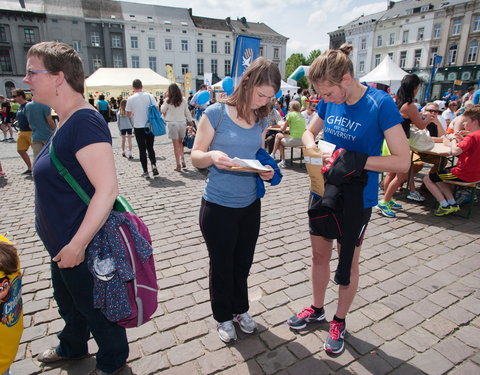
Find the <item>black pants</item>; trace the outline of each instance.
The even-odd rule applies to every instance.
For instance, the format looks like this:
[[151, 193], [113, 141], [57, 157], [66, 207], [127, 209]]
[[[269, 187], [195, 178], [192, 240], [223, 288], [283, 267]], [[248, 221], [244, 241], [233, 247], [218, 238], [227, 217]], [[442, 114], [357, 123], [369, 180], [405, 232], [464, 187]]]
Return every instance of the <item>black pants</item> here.
[[135, 128], [134, 131], [137, 144], [139, 151], [140, 159], [142, 166], [144, 172], [148, 172], [147, 157], [147, 151], [148, 153], [148, 158], [153, 166], [157, 165], [156, 164], [156, 157], [154, 149], [154, 136], [152, 133], [146, 134], [144, 128]]
[[207, 246], [210, 260], [209, 283], [211, 305], [214, 319], [220, 323], [232, 319], [234, 314], [240, 314], [249, 311], [247, 279], [253, 260], [256, 243], [259, 234], [261, 205], [259, 199], [247, 207], [241, 208], [230, 208], [202, 200], [199, 222], [201, 230]]

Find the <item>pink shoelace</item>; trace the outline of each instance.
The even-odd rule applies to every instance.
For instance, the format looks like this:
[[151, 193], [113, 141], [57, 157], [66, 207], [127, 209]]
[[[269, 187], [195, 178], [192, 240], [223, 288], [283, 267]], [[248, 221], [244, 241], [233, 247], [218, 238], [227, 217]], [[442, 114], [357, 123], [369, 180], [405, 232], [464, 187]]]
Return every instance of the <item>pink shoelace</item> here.
[[299, 318], [303, 318], [308, 316], [314, 313], [314, 309], [310, 307], [306, 307], [296, 316]]
[[330, 329], [329, 334], [330, 332], [330, 337], [335, 340], [338, 340], [340, 336], [341, 330], [343, 329], [344, 325], [344, 323], [342, 322], [338, 322], [334, 320], [331, 321]]

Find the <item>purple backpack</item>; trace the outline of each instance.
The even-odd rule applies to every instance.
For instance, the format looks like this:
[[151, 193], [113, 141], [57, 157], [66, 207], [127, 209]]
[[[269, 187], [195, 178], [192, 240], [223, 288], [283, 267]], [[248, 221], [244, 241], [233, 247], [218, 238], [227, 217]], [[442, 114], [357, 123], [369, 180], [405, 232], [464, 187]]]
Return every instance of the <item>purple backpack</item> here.
[[[153, 253], [144, 264], [142, 263], [135, 248], [134, 242], [129, 229], [127, 225], [123, 224], [119, 226], [119, 231], [128, 253], [127, 258], [135, 274], [135, 278], [127, 283], [127, 289], [129, 304], [131, 308], [131, 315], [118, 321], [117, 324], [126, 328], [137, 327], [149, 321], [156, 310], [158, 305], [157, 298], [158, 287], [156, 277]], [[128, 217], [136, 227], [139, 234], [147, 240], [149, 244], [152, 244], [151, 237], [147, 227], [142, 220], [132, 213], [126, 212], [121, 213]]]

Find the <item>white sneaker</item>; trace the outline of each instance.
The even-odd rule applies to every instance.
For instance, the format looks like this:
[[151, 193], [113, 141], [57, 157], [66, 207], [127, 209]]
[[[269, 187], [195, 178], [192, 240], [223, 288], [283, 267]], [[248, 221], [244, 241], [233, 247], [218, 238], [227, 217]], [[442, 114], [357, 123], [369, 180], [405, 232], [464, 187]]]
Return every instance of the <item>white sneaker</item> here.
[[234, 315], [234, 317], [233, 321], [238, 323], [240, 328], [242, 332], [249, 334], [254, 332], [256, 329], [256, 324], [255, 322], [250, 315], [246, 312], [247, 313], [238, 314]]
[[406, 198], [410, 200], [415, 200], [413, 201], [421, 202], [425, 201], [425, 197], [424, 197], [417, 191], [413, 191], [408, 194]]
[[275, 159], [275, 155], [276, 154], [272, 153], [268, 155], [273, 158], [274, 159]]
[[235, 328], [232, 320], [231, 320], [220, 323], [217, 323], [217, 329], [218, 335], [221, 340], [226, 343], [237, 340], [237, 336]]
[[286, 168], [286, 164], [285, 160], [282, 160], [282, 161], [278, 163], [278, 167], [281, 168]]

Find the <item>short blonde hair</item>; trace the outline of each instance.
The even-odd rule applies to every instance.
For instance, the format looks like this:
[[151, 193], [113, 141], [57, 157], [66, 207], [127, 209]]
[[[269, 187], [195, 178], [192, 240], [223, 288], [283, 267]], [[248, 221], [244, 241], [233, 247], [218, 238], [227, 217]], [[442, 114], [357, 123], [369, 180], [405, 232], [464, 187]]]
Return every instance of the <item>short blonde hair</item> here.
[[312, 85], [317, 82], [327, 81], [333, 85], [339, 85], [343, 78], [344, 74], [349, 73], [353, 78], [354, 74], [353, 65], [349, 57], [349, 55], [354, 47], [350, 44], [344, 43], [338, 50], [328, 50], [316, 58], [310, 67], [308, 75], [308, 79]]
[[291, 101], [289, 105], [289, 109], [296, 112], [300, 112], [301, 108], [301, 104], [297, 101]]

